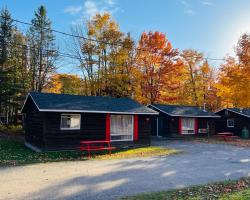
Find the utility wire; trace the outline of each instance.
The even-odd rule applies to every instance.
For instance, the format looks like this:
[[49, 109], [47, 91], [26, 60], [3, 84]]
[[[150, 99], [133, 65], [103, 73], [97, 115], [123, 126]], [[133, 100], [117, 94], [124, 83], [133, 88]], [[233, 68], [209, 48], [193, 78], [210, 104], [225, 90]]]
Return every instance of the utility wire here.
[[[30, 26], [36, 27], [45, 30], [50, 31], [64, 35], [76, 38], [79, 38], [85, 40], [99, 43], [109, 45], [116, 46], [118, 46], [129, 49], [131, 48], [124, 46], [124, 44], [122, 43], [117, 42], [116, 44], [105, 41], [94, 39], [89, 38], [82, 36], [77, 35], [65, 32], [53, 29], [37, 26], [31, 23], [27, 22], [26, 22], [12, 18], [9, 18], [1, 16], [0, 17], [4, 19], [9, 19], [15, 22], [23, 24]], [[185, 56], [188, 57], [199, 58], [203, 58], [207, 60], [222, 61], [222, 60], [224, 61], [227, 59], [221, 58], [214, 58], [198, 56], [194, 56], [190, 55], [191, 56]], [[147, 50], [139, 48], [134, 49], [138, 51], [143, 51], [148, 52]]]

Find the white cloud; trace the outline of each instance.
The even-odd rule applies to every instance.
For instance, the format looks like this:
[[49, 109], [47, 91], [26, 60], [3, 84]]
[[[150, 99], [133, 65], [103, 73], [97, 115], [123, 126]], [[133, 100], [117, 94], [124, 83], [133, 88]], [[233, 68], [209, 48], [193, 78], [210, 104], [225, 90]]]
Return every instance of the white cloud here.
[[78, 14], [78, 19], [73, 20], [72, 23], [73, 24], [77, 24], [81, 23], [85, 20], [90, 18], [94, 16], [98, 13], [102, 13], [107, 12], [111, 13], [112, 15], [119, 11], [119, 12], [123, 12], [122, 8], [121, 10], [120, 8], [116, 1], [117, 0], [86, 0], [83, 5], [84, 6], [69, 6], [63, 11], [66, 13], [70, 13], [68, 14], [74, 15]]
[[87, 0], [84, 4], [84, 11], [87, 16], [88, 17], [92, 17], [98, 13], [101, 13], [108, 12], [112, 14], [113, 14], [121, 10], [117, 4], [116, 5], [116, 0], [98, 0], [100, 1], [92, 0]]
[[86, 13], [89, 17], [94, 17], [92, 16], [97, 15], [95, 14], [101, 11], [97, 8], [97, 7], [96, 3], [94, 1], [88, 0], [84, 3], [84, 9]]
[[182, 0], [180, 1], [184, 8], [184, 14], [191, 16], [195, 15], [195, 11], [193, 10], [191, 5], [186, 1], [184, 0]]
[[200, 3], [206, 6], [212, 6], [214, 4], [212, 2], [208, 1], [200, 1]]
[[189, 16], [195, 15], [195, 11], [191, 9], [185, 9], [184, 12], [186, 15], [191, 15]]
[[81, 11], [82, 11], [83, 7], [82, 9], [82, 6], [69, 6], [65, 8], [64, 11], [66, 13], [68, 13], [72, 15], [76, 15], [77, 14]]
[[183, 1], [180, 2], [186, 7], [190, 7], [189, 6], [188, 2], [187, 2], [183, 0]]
[[110, 6], [114, 6], [115, 5], [115, 1], [113, 0], [106, 0], [107, 4]]

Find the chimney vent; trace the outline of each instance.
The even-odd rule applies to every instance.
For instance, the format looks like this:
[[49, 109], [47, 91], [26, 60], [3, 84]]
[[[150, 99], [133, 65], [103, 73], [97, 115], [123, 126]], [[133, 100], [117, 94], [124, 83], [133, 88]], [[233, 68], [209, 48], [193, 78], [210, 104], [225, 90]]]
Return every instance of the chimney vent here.
[[203, 106], [203, 111], [206, 112], [207, 112], [206, 109], [206, 103], [204, 103]]

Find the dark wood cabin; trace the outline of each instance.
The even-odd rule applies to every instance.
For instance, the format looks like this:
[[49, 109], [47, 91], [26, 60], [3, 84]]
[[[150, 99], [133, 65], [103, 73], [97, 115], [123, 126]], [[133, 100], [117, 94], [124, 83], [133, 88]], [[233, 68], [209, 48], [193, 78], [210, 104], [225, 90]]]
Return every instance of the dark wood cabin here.
[[243, 128], [248, 128], [246, 129], [250, 130], [250, 109], [229, 108], [228, 108], [215, 112], [222, 117], [216, 121], [216, 132], [232, 132], [236, 135], [241, 136], [241, 132]]
[[221, 117], [211, 112], [206, 111], [198, 107], [192, 106], [171, 105], [159, 104], [148, 105], [148, 107], [155, 110], [159, 112], [159, 115], [152, 118], [152, 130], [151, 134], [154, 136], [169, 137], [179, 135], [197, 135], [197, 134], [201, 135], [214, 134], [215, 130], [215, 118]]
[[30, 92], [27, 97], [22, 110], [24, 117], [24, 124], [26, 145], [34, 150], [40, 151], [74, 150], [79, 148], [80, 141], [103, 140], [107, 140], [111, 141], [112, 145], [121, 147], [130, 146], [143, 146], [150, 145], [151, 121], [151, 116], [159, 114], [156, 111], [144, 106], [129, 98], [95, 97], [97, 96], [85, 96], [62, 94], [54, 94]]

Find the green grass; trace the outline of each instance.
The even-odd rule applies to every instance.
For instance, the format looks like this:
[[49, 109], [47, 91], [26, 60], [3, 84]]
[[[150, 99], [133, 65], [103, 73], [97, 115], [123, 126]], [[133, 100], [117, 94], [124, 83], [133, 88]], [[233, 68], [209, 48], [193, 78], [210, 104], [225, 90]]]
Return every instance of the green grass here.
[[[53, 152], [42, 152], [40, 153], [34, 152], [25, 147], [23, 143], [14, 141], [7, 139], [0, 139], [0, 166], [12, 166], [33, 163], [52, 162], [61, 161], [84, 160], [86, 160], [86, 152], [75, 151]], [[112, 152], [111, 156], [104, 151], [93, 153], [94, 154], [90, 159], [112, 159], [131, 158], [135, 157], [158, 156], [164, 156], [172, 154], [180, 153], [180, 151], [174, 149], [170, 149], [158, 147], [152, 147], [139, 148], [126, 150], [120, 150], [122, 151], [117, 150]]]
[[165, 191], [149, 193], [145, 193], [134, 196], [122, 198], [124, 200], [250, 200], [250, 177], [246, 178], [242, 178], [238, 180], [234, 181], [227, 181], [214, 183], [198, 186], [189, 187], [181, 189]]
[[223, 195], [221, 198], [220, 196], [220, 200], [249, 200], [250, 198], [250, 189], [246, 189], [238, 192], [231, 193], [233, 194]]

